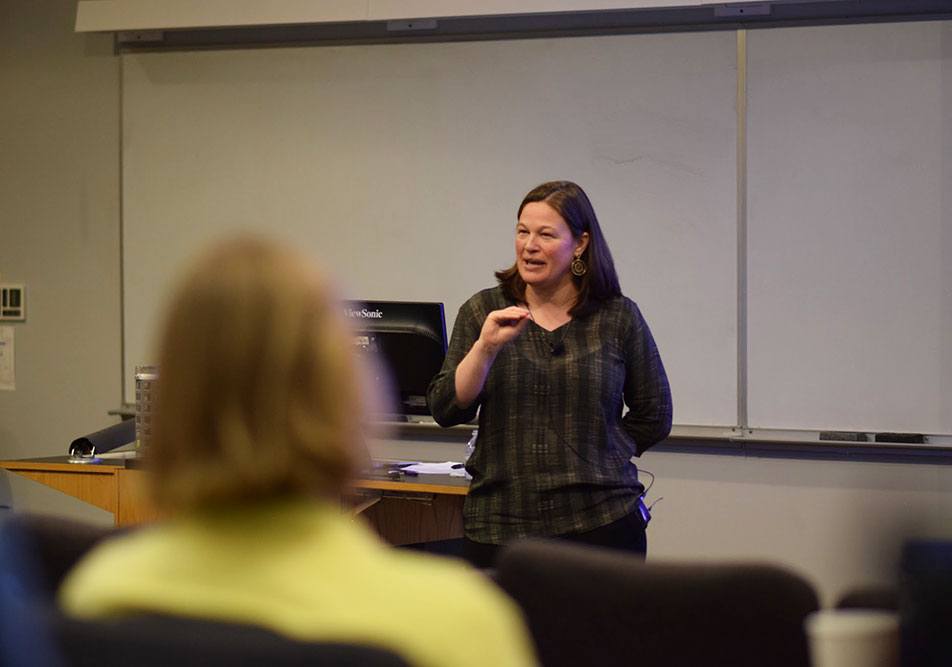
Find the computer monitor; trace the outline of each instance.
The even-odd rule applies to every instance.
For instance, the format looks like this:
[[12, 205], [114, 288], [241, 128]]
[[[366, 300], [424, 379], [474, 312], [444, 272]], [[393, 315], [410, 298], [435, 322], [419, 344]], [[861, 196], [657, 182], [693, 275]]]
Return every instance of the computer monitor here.
[[[440, 370], [446, 353], [447, 339], [443, 304], [438, 302], [350, 301], [344, 303], [344, 312], [353, 325], [355, 346], [361, 354], [372, 355], [371, 366], [382, 370], [375, 379], [381, 389], [391, 392], [394, 414], [376, 415], [381, 418], [406, 421], [415, 416], [416, 418], [431, 416], [426, 401], [426, 392], [432, 378]], [[389, 378], [380, 375], [387, 370], [391, 373]]]

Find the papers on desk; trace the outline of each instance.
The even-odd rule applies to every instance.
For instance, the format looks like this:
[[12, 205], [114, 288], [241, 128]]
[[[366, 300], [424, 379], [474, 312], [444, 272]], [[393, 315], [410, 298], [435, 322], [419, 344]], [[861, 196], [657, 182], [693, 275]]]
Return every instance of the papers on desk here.
[[439, 462], [393, 462], [379, 461], [374, 463], [374, 468], [364, 472], [372, 476], [384, 476], [394, 479], [404, 475], [411, 477], [416, 477], [422, 474], [443, 475], [459, 478], [472, 479], [470, 475], [465, 471], [463, 463], [453, 461]]
[[415, 463], [405, 467], [404, 470], [409, 470], [421, 474], [437, 474], [448, 475], [456, 477], [462, 477], [466, 474], [460, 462], [449, 461], [438, 463], [425, 462]]

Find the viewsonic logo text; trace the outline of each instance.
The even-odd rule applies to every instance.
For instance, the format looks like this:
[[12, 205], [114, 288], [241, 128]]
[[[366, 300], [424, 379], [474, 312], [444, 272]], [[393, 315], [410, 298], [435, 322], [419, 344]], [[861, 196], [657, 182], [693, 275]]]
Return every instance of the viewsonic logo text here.
[[378, 319], [382, 318], [384, 314], [381, 310], [370, 310], [365, 308], [360, 310], [345, 308], [345, 315], [350, 318], [371, 319]]

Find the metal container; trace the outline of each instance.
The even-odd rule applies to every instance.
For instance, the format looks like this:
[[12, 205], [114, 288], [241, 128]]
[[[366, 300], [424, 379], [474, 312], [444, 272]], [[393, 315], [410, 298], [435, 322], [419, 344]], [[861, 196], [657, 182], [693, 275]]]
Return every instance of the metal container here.
[[135, 397], [136, 401], [135, 420], [136, 450], [141, 453], [147, 450], [151, 443], [152, 433], [152, 423], [154, 394], [158, 377], [157, 366], [143, 365], [135, 367]]

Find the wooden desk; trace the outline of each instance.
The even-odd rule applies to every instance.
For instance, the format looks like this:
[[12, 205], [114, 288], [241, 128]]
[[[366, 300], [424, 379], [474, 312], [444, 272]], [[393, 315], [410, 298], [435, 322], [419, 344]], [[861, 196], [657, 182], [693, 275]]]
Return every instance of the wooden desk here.
[[[441, 475], [422, 476], [397, 480], [368, 478], [355, 481], [353, 502], [363, 505], [359, 513], [385, 540], [394, 545], [410, 544], [462, 537], [462, 503], [469, 486], [465, 480]], [[161, 517], [149, 504], [144, 493], [146, 471], [129, 465], [129, 460], [103, 459], [98, 463], [69, 463], [67, 457], [48, 457], [0, 462], [0, 467], [113, 513], [117, 526], [147, 522]]]

